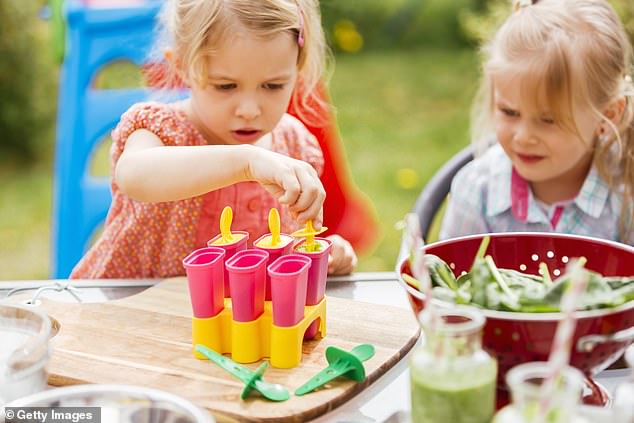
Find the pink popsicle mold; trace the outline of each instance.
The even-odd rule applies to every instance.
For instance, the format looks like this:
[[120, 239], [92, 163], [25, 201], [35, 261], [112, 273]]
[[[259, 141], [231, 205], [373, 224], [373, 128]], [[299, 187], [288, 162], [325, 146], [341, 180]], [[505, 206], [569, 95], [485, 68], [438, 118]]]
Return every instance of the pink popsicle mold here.
[[312, 261], [307, 257], [296, 254], [292, 254], [277, 258], [274, 262], [269, 265], [268, 272], [271, 281], [272, 299], [273, 323], [278, 326], [284, 327], [293, 326], [300, 322], [304, 316], [304, 310], [306, 303], [306, 295], [308, 272]]
[[264, 307], [266, 266], [268, 259], [268, 254], [265, 250], [247, 249], [238, 252], [226, 261], [225, 266], [229, 276], [229, 284], [231, 288], [231, 294], [233, 306], [233, 317], [235, 321], [246, 322], [254, 320], [263, 313]]
[[[231, 243], [225, 244], [214, 245], [214, 242], [222, 238], [222, 234], [219, 234], [213, 238], [208, 241], [207, 245], [211, 247], [216, 247], [221, 248], [225, 250], [225, 263], [235, 254], [246, 249], [249, 237], [249, 233], [245, 231], [232, 231], [232, 235], [240, 235], [239, 239]], [[225, 281], [224, 291], [225, 297], [231, 297], [229, 282], [228, 273], [225, 268], [225, 274], [224, 283]]]
[[200, 318], [206, 318], [215, 316], [223, 310], [224, 306], [224, 262], [225, 250], [217, 247], [206, 247], [195, 250], [182, 260], [186, 271], [193, 312], [194, 316]]
[[[255, 241], [253, 245], [254, 249], [260, 249], [268, 252], [269, 256], [267, 266], [274, 262], [278, 258], [284, 255], [291, 254], [293, 247], [294, 238], [285, 234], [280, 234], [281, 239], [282, 241], [279, 246], [274, 247], [260, 246], [259, 243], [272, 235], [270, 233], [262, 236]], [[266, 276], [265, 301], [271, 301], [271, 280], [268, 271]]]

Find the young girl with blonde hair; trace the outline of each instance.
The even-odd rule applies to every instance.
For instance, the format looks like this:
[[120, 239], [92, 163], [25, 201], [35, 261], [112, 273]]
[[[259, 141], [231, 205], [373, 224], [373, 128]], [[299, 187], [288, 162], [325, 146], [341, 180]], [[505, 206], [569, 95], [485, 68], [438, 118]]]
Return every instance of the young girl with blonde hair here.
[[632, 226], [634, 185], [634, 87], [632, 83], [632, 48], [622, 24], [612, 7], [604, 0], [525, 0], [516, 2], [514, 11], [484, 48], [483, 84], [474, 109], [474, 138], [478, 157], [462, 169], [453, 180], [449, 203], [440, 234], [441, 238], [489, 232], [526, 231], [560, 232], [599, 237], [634, 245]]
[[[300, 121], [285, 113], [292, 97], [308, 111], [307, 120], [319, 115], [318, 107], [326, 107], [315, 94], [318, 81], [323, 78], [326, 48], [317, 0], [167, 0], [162, 13], [164, 51], [171, 70], [166, 76], [179, 79], [191, 90], [188, 99], [173, 103], [150, 102], [133, 105], [123, 116], [112, 134], [113, 144], [111, 153], [113, 199], [103, 234], [72, 272], [72, 278], [120, 278], [165, 277], [185, 274], [180, 261], [190, 252], [204, 245], [219, 229], [219, 219], [222, 209], [229, 204], [234, 210], [233, 230], [249, 231], [251, 241], [268, 231], [267, 218], [270, 207], [279, 208], [283, 232], [290, 232], [311, 219], [318, 229], [322, 224], [322, 206], [326, 194], [318, 176], [323, 166], [323, 156], [315, 138]], [[329, 272], [336, 274], [351, 272], [356, 262], [354, 251], [347, 241], [334, 235]]]

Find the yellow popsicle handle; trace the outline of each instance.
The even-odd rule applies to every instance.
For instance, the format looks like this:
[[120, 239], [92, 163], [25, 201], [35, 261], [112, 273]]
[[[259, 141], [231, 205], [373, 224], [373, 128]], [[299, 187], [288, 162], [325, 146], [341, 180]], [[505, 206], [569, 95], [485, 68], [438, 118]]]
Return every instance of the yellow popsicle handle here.
[[297, 237], [301, 237], [305, 238], [305, 243], [304, 241], [303, 247], [305, 247], [305, 251], [311, 252], [318, 251], [319, 245], [321, 245], [315, 241], [315, 236], [324, 232], [329, 228], [323, 227], [317, 231], [314, 228], [312, 221], [307, 221], [304, 229], [298, 230], [292, 233], [292, 236]]
[[324, 226], [319, 230], [315, 230], [313, 226], [312, 221], [308, 221], [310, 222], [307, 222], [305, 227], [296, 231], [291, 234], [294, 237], [299, 237], [306, 238], [310, 236], [315, 237], [313, 236], [318, 235], [326, 231], [327, 231], [328, 228]]
[[306, 230], [305, 228], [306, 238], [305, 244], [308, 249], [309, 249], [314, 245], [315, 241], [315, 230], [313, 226], [312, 220], [308, 220], [306, 223]]
[[281, 231], [280, 226], [280, 218], [278, 210], [275, 208], [271, 208], [269, 213], [268, 220], [269, 229], [271, 234], [271, 247], [275, 247], [281, 243], [281, 239], [280, 235]]
[[232, 209], [230, 206], [226, 206], [223, 210], [221, 214], [220, 221], [220, 227], [222, 242], [225, 243], [231, 243], [234, 239], [234, 238], [231, 232], [231, 227], [233, 216]]

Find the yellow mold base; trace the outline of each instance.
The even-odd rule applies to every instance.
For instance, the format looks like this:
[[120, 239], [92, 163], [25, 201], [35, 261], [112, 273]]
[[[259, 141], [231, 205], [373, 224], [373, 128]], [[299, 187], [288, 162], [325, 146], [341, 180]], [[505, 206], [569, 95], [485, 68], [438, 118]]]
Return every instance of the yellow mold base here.
[[[297, 325], [290, 327], [280, 327], [273, 324], [272, 317], [272, 301], [266, 301], [264, 305], [264, 311], [256, 320], [248, 322], [237, 322], [232, 320], [232, 307], [230, 298], [225, 298], [225, 306], [222, 312], [213, 317], [203, 319], [194, 317], [192, 321], [192, 345], [202, 344], [220, 353], [231, 353], [234, 361], [241, 363], [249, 363], [256, 362], [266, 357], [270, 357], [270, 364], [277, 368], [293, 368], [300, 364], [302, 357], [302, 349], [304, 333], [314, 320], [319, 319], [318, 336], [322, 338], [326, 336], [326, 297], [321, 302], [313, 306], [304, 306], [304, 317]], [[194, 357], [201, 359], [207, 358], [194, 350]]]

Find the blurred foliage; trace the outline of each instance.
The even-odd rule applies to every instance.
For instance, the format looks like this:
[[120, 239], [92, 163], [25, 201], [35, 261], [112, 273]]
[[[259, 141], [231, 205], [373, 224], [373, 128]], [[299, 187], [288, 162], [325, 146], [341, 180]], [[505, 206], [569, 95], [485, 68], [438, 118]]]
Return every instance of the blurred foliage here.
[[358, 270], [363, 271], [380, 271], [393, 270], [400, 244], [401, 232], [394, 227], [412, 207], [422, 188], [442, 164], [469, 143], [469, 117], [470, 105], [478, 85], [478, 58], [472, 49], [456, 49], [414, 48], [406, 50], [392, 49], [364, 51], [358, 54], [343, 54], [338, 57], [331, 85], [331, 93], [337, 109], [337, 119], [354, 182], [374, 203], [379, 217], [380, 241], [373, 252], [360, 258]]
[[[461, 30], [467, 38], [479, 44], [484, 40], [490, 38], [495, 30], [511, 12], [513, 3], [509, 0], [479, 0], [473, 4], [471, 8], [466, 8], [459, 11], [459, 21]], [[633, 43], [634, 43], [634, 1], [630, 0], [608, 0], [612, 5], [620, 16], [625, 27], [628, 32]]]
[[621, 17], [633, 43], [634, 43], [634, 3], [630, 0], [611, 0], [611, 2], [619, 13]]
[[390, 48], [431, 47], [454, 47], [466, 45], [468, 41], [459, 25], [459, 11], [465, 8], [477, 7], [477, 0], [362, 0], [364, 1], [321, 0], [322, 16], [325, 29], [335, 51], [355, 53], [362, 47], [369, 50]]
[[37, 17], [42, 1], [0, 0], [0, 83], [0, 158], [3, 162], [14, 161], [24, 163], [49, 157], [52, 149], [52, 133], [56, 101], [55, 82], [57, 78], [48, 43], [47, 24]]
[[[324, 27], [335, 52], [356, 53], [362, 49], [373, 50], [389, 48], [434, 47], [452, 48], [478, 44], [487, 39], [512, 9], [511, 0], [376, 0], [364, 0], [363, 2], [335, 0], [321, 0]], [[634, 0], [609, 0], [618, 12], [634, 41]]]

